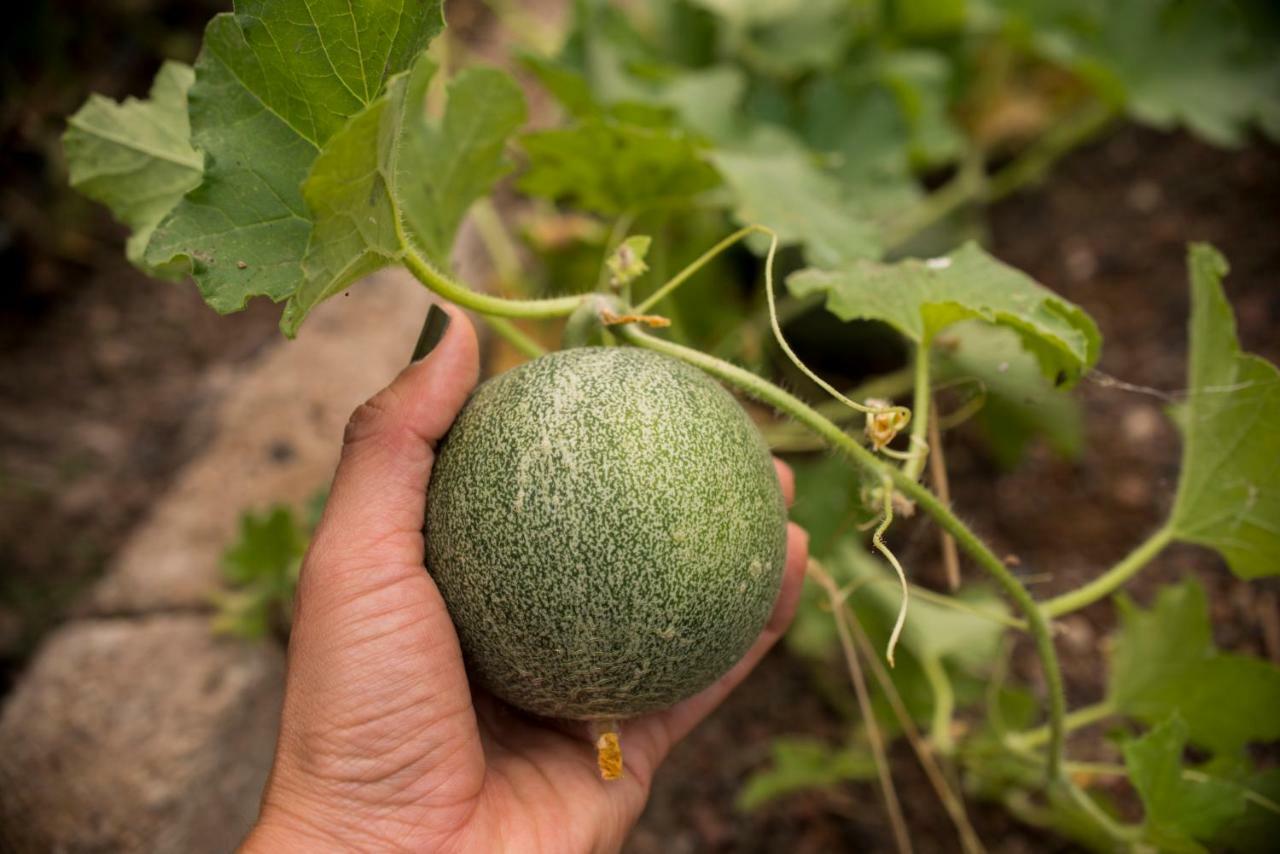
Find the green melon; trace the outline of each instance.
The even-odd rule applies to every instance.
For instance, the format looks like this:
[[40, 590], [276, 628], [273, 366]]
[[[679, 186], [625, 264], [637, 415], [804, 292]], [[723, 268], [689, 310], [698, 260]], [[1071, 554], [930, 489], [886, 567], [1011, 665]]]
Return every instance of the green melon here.
[[623, 719], [669, 706], [709, 685], [739, 659], [762, 630], [773, 607], [785, 562], [786, 510], [767, 446], [746, 413], [724, 389], [691, 366], [649, 351], [619, 347], [589, 347], [553, 352], [479, 385], [440, 447], [430, 484], [426, 522], [427, 566], [451, 612], [473, 680], [513, 705], [545, 716], [589, 720]]

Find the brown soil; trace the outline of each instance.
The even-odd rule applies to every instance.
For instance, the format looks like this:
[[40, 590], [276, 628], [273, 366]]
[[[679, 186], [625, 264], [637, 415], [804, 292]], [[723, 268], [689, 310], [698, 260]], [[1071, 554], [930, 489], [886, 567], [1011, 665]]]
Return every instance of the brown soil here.
[[159, 0], [102, 3], [91, 27], [75, 24], [85, 13], [76, 3], [56, 1], [17, 5], [0, 39], [0, 86], [7, 94], [0, 108], [0, 268], [6, 285], [0, 289], [0, 499], [0, 695], [37, 638], [62, 615], [200, 441], [203, 425], [196, 412], [220, 365], [248, 358], [274, 334], [274, 311], [266, 304], [224, 320], [205, 307], [193, 289], [150, 280], [127, 265], [120, 252], [124, 233], [103, 210], [68, 189], [58, 141], [66, 119], [92, 90], [114, 98], [145, 93], [160, 56], [193, 57], [204, 20], [230, 3]]

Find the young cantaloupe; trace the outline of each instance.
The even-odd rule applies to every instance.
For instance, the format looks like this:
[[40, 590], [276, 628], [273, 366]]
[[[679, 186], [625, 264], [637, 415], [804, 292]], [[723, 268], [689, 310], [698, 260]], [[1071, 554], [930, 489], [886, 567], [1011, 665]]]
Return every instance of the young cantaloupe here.
[[620, 720], [672, 705], [706, 687], [738, 660], [764, 627], [776, 599], [785, 560], [786, 510], [764, 438], [727, 391], [696, 369], [651, 351], [619, 347], [585, 347], [548, 354], [478, 386], [439, 449], [429, 489], [426, 525], [427, 565], [454, 619], [473, 680], [513, 705], [544, 716], [586, 720]]

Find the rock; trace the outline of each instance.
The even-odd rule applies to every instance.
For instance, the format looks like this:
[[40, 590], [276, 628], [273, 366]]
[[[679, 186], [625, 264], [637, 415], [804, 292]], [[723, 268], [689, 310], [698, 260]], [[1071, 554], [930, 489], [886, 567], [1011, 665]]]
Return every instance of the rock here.
[[48, 639], [0, 714], [0, 850], [20, 852], [71, 851], [224, 852], [233, 849], [251, 826], [272, 758], [283, 685], [283, 654], [276, 645], [214, 637], [206, 615], [163, 615], [142, 618], [85, 620], [67, 625]]
[[211, 410], [212, 428], [203, 430], [209, 442], [182, 471], [112, 561], [105, 576], [90, 595], [82, 612], [94, 616], [206, 607], [220, 584], [221, 554], [234, 539], [241, 513], [283, 503], [299, 506], [328, 483], [337, 462], [344, 425], [353, 409], [392, 379], [407, 364], [429, 302], [429, 292], [403, 271], [380, 273], [321, 305], [304, 325], [296, 340], [276, 343], [262, 357], [218, 381], [222, 396]]

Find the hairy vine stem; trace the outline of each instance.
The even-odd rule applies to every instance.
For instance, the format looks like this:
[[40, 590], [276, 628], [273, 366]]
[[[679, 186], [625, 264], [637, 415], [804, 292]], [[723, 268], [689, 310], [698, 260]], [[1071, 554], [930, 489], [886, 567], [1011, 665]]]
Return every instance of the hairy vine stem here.
[[881, 477], [887, 476], [897, 489], [935, 519], [957, 542], [1002, 588], [1024, 615], [1043, 668], [1048, 692], [1048, 725], [1049, 729], [1048, 774], [1054, 780], [1062, 774], [1065, 703], [1062, 676], [1046, 616], [1018, 580], [989, 548], [945, 505], [928, 489], [902, 472], [898, 467], [882, 460], [804, 402], [757, 375], [705, 353], [649, 335], [631, 325], [616, 328], [616, 333], [632, 344], [649, 348], [688, 362], [803, 423], [860, 465]]
[[543, 299], [514, 300], [480, 293], [457, 282], [437, 269], [414, 247], [406, 243], [402, 246], [402, 260], [407, 269], [424, 285], [444, 298], [461, 306], [484, 314], [499, 317], [537, 319], [561, 317], [571, 314], [586, 298], [580, 295]]
[[928, 429], [930, 421], [930, 405], [932, 394], [930, 371], [930, 350], [927, 341], [916, 345], [914, 360], [914, 380], [910, 442], [908, 449], [909, 455], [903, 465], [903, 473], [914, 480], [918, 480], [932, 451], [928, 439]]
[[1086, 585], [1048, 600], [1039, 607], [1048, 618], [1056, 618], [1089, 605], [1111, 594], [1135, 575], [1175, 538], [1170, 525], [1166, 524], [1159, 528], [1114, 566]]

